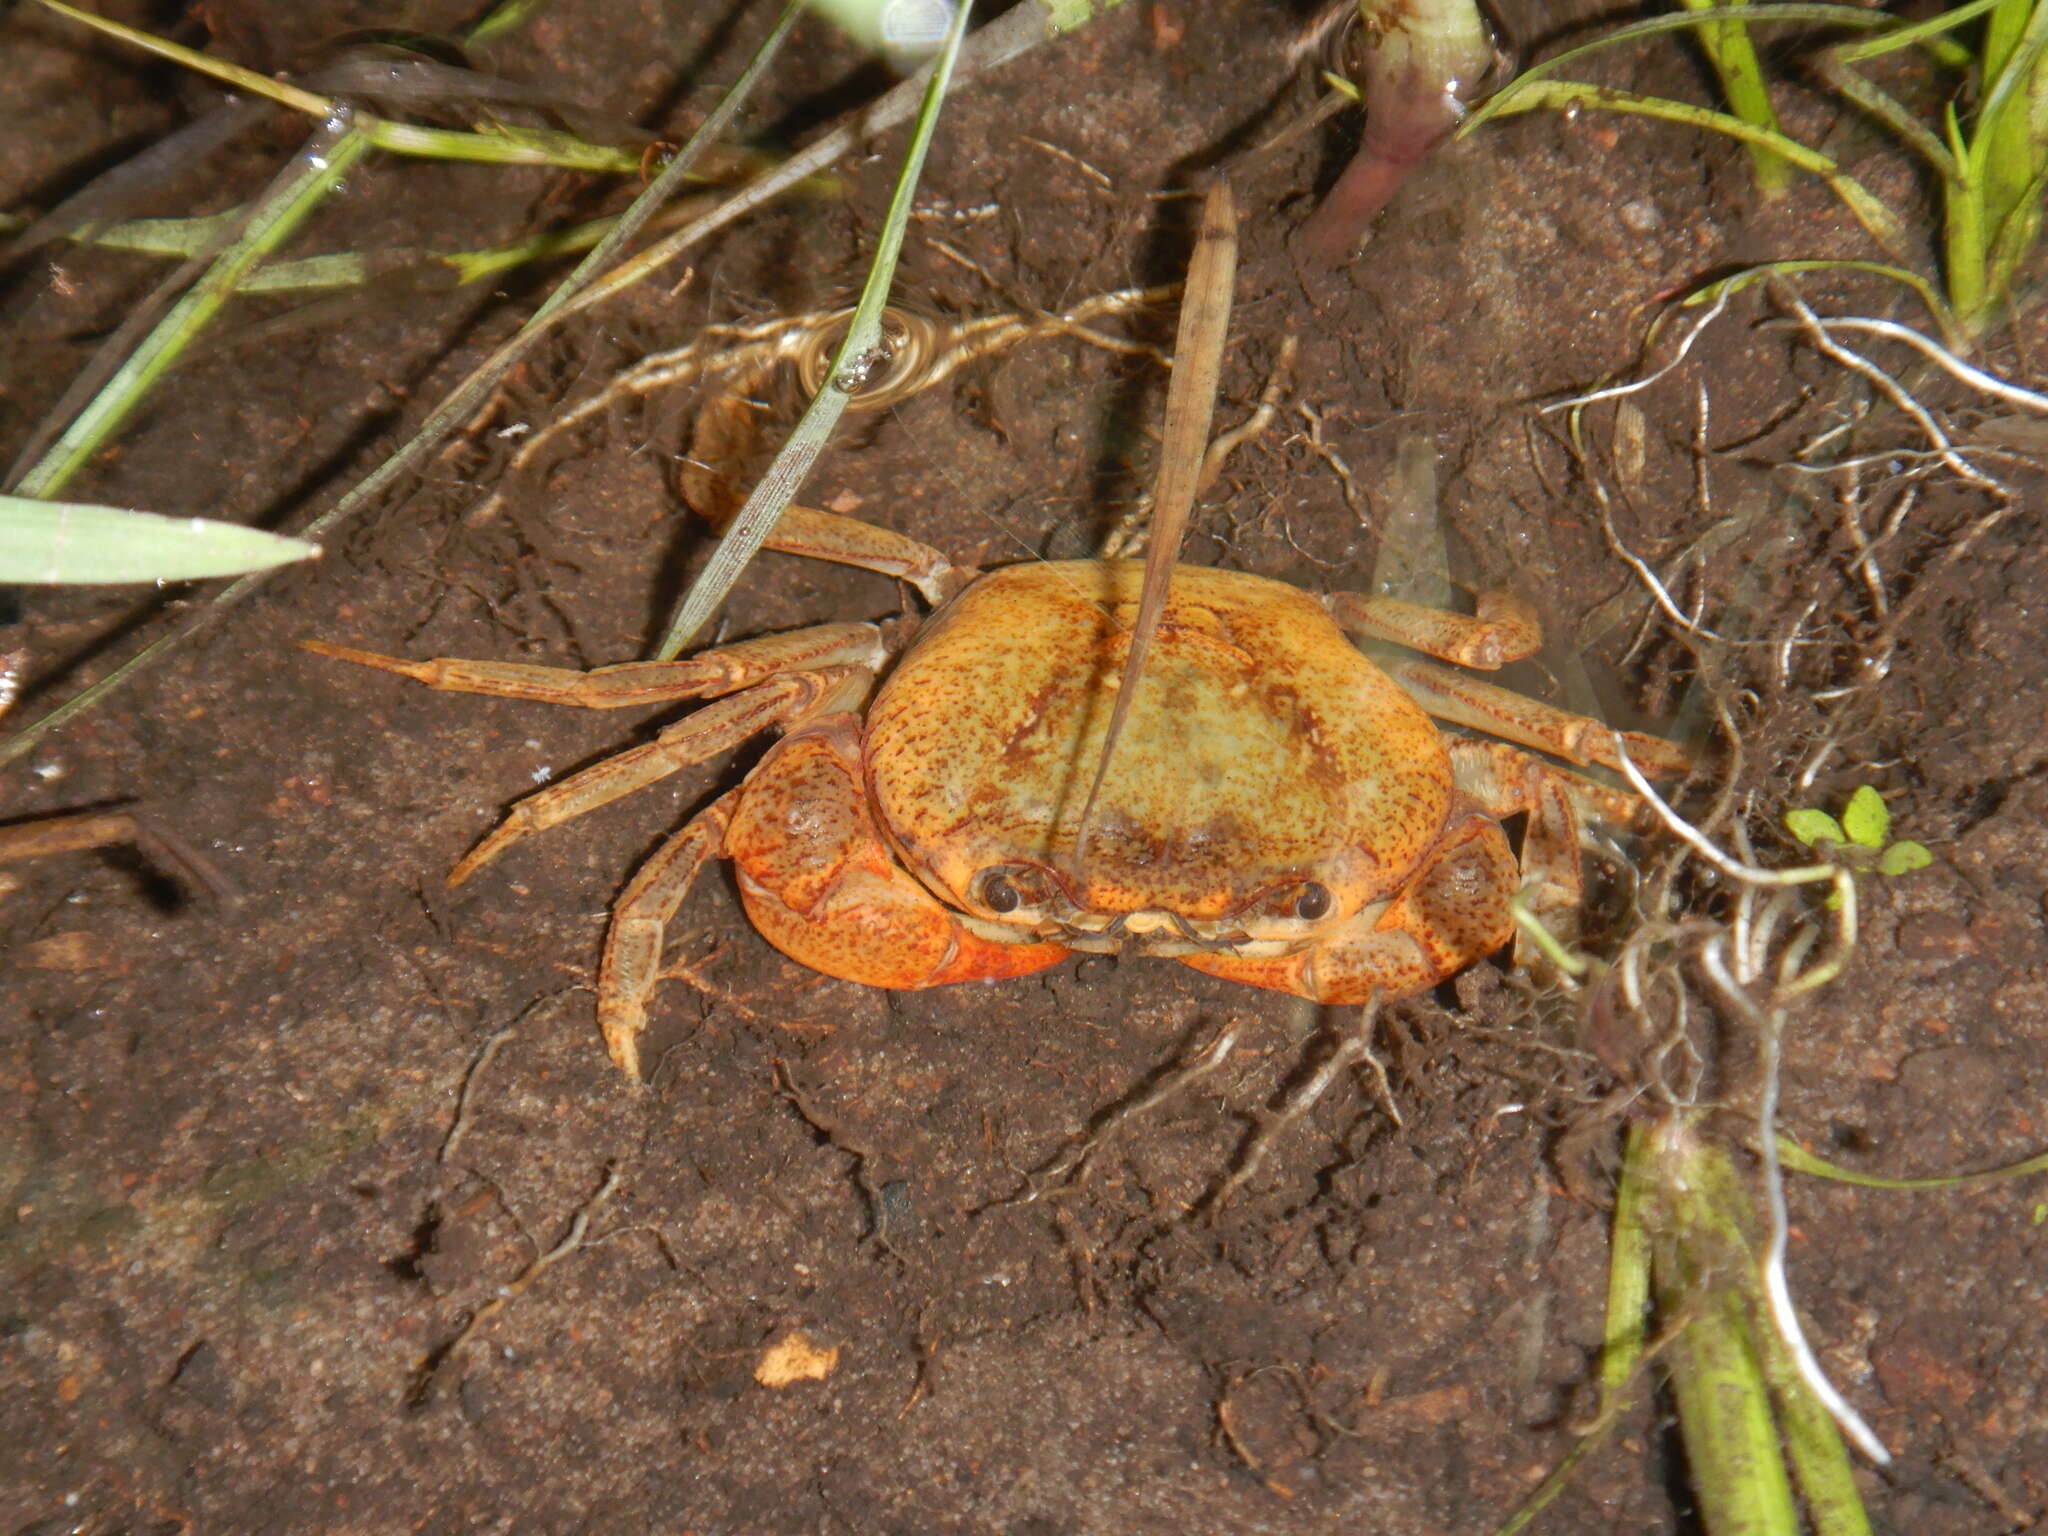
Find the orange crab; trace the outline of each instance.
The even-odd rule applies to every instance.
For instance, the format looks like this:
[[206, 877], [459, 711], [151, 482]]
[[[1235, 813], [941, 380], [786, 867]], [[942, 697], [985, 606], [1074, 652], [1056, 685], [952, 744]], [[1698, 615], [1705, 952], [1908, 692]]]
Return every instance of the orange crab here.
[[[1472, 617], [1351, 593], [1323, 598], [1253, 575], [1180, 565], [1122, 738], [1085, 826], [1082, 817], [1126, 654], [1143, 567], [1115, 559], [1022, 565], [977, 573], [906, 537], [829, 513], [791, 507], [767, 546], [901, 576], [934, 605], [930, 618], [824, 625], [708, 650], [692, 658], [576, 671], [490, 661], [408, 661], [315, 641], [308, 648], [454, 690], [597, 708], [716, 698], [653, 739], [527, 797], [448, 876], [457, 885], [514, 843], [779, 726], [784, 735], [743, 780], [699, 812], [640, 868], [615, 907], [599, 971], [597, 1016], [613, 1061], [633, 1077], [668, 922], [708, 859], [730, 859], [752, 923], [789, 958], [833, 977], [899, 990], [1016, 976], [1047, 968], [1075, 949], [1166, 955], [1205, 972], [1334, 1004], [1412, 996], [1504, 946], [1514, 931], [1509, 902], [1520, 889], [1536, 916], [1568, 921], [1580, 901], [1580, 814], [1626, 814], [1630, 800], [1508, 744], [1440, 733], [1432, 715], [1579, 763], [1616, 764], [1618, 741], [1646, 773], [1682, 772], [1684, 755], [1659, 739], [1622, 733], [1417, 659], [1375, 665], [1346, 634], [1389, 640], [1466, 667], [1492, 668], [1535, 651], [1542, 637], [1531, 610], [1506, 594], [1483, 594]], [[1530, 817], [1519, 861], [1499, 821], [1520, 812]]]

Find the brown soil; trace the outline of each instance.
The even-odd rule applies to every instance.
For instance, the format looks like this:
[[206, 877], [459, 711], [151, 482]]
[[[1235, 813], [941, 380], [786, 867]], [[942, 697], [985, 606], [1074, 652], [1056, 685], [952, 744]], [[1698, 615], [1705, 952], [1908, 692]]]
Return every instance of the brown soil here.
[[[893, 171], [893, 138], [845, 167], [846, 197], [786, 200], [565, 337], [419, 486], [0, 778], [9, 819], [133, 798], [220, 864], [244, 894], [224, 906], [118, 854], [10, 866], [1, 914], [0, 1527], [10, 1531], [1489, 1531], [1574, 1441], [1601, 1332], [1611, 1137], [1586, 1117], [1611, 1084], [1500, 962], [1394, 1011], [1388, 1033], [1398, 1130], [1359, 1080], [1335, 1090], [1213, 1222], [1189, 1214], [1332, 1019], [1162, 962], [1078, 959], [1028, 981], [889, 995], [807, 975], [751, 934], [727, 879], [706, 879], [681, 912], [650, 1039], [651, 1090], [621, 1082], [596, 1041], [589, 987], [608, 904], [639, 857], [737, 769], [713, 764], [521, 847], [455, 894], [441, 874], [525, 789], [645, 736], [651, 720], [436, 693], [296, 651], [311, 636], [392, 651], [594, 664], [644, 654], [705, 540], [676, 499], [693, 395], [616, 408], [474, 518], [517, 438], [627, 362], [713, 322], [830, 306], [854, 284]], [[1782, 810], [1876, 784], [1935, 867], [1869, 887], [1854, 972], [1797, 1013], [1785, 1063], [1787, 1128], [1823, 1153], [1874, 1171], [1925, 1172], [2011, 1162], [2048, 1140], [2048, 732], [2048, 569], [2030, 466], [2000, 459], [2015, 509], [1950, 559], [1991, 501], [1935, 474], [1879, 559], [1887, 602], [1911, 598], [1888, 671], [1833, 706], [1880, 630], [1831, 479], [1776, 468], [1853, 392], [1758, 295], [1710, 329], [1687, 367], [1588, 420], [1588, 454], [1616, 495], [1615, 532], [1727, 634], [1821, 644], [1708, 648], [1739, 702], [1759, 839]], [[1432, 446], [1457, 577], [1524, 590], [1631, 716], [1692, 729], [1691, 654], [1651, 613], [1544, 401], [1630, 367], [1663, 298], [1742, 260], [1868, 250], [1862, 232], [1818, 189], [1760, 209], [1735, 150], [1635, 120], [1533, 116], [1478, 135], [1430, 163], [1348, 267], [1302, 274], [1284, 244], [1344, 155], [1344, 122], [1239, 166], [1245, 245], [1223, 417], [1242, 419], [1291, 331], [1301, 351], [1280, 416], [1200, 507], [1187, 557], [1326, 588], [1369, 581], [1401, 443]], [[1051, 307], [1180, 273], [1191, 204], [1160, 195], [1260, 143], [1310, 99], [1280, 52], [1302, 15], [1167, 1], [1133, 6], [974, 85], [948, 107], [897, 291], [939, 315]], [[1826, 1364], [1898, 1456], [1860, 1481], [1884, 1529], [1980, 1536], [2048, 1509], [2048, 1374], [2038, 1181], [1914, 1195], [1797, 1181], [1792, 1274]], [[251, 302], [73, 489], [79, 498], [281, 524], [327, 504], [532, 305], [526, 285], [485, 293], [388, 292], [309, 313]], [[1063, 339], [1034, 341], [841, 434], [806, 495], [988, 561], [1086, 552], [1150, 481], [1163, 381], [1143, 360]], [[44, 206], [209, 104], [192, 81], [20, 5], [0, 18], [0, 207]], [[732, 77], [766, 13], [560, 0], [488, 66], [676, 136]], [[307, 248], [478, 247], [603, 205], [617, 190], [560, 174], [382, 160], [357, 178]], [[10, 454], [160, 270], [144, 258], [49, 247], [8, 277], [0, 446]], [[1545, 1518], [1555, 1531], [1695, 1529], [1667, 1403], [1643, 1400]], [[121, 593], [26, 593], [24, 635], [52, 703], [188, 612]], [[354, 28], [453, 26], [469, 6], [191, 7], [188, 36], [264, 69], [301, 67]], [[1227, 1068], [1129, 1129], [1060, 1201], [1000, 1204], [1102, 1109], [1130, 1097], [1229, 1022], [1247, 1042]], [[766, 556], [726, 609], [732, 635], [897, 610], [890, 581]], [[794, 139], [882, 83], [813, 23], [755, 122]], [[203, 212], [250, 196], [300, 136], [284, 123], [161, 179], [128, 214]], [[1799, 125], [1904, 204], [1916, 185], [1860, 127], [1808, 102]], [[795, 1330], [828, 1352], [824, 1378], [763, 1385], [762, 1361]], [[1917, 386], [1960, 432], [2013, 413], [1934, 379]], [[2048, 337], [2031, 317], [1988, 360], [2026, 383]], [[1814, 281], [1823, 309], [1875, 313], [1896, 295]], [[1695, 89], [1677, 53], [1633, 62], [1643, 89]], [[1908, 424], [1869, 424], [1858, 451], [1920, 446]], [[1103, 327], [1164, 346], [1170, 314]], [[1879, 468], [1861, 489], [1876, 519], [1897, 492]], [[161, 30], [178, 8], [114, 6]]]

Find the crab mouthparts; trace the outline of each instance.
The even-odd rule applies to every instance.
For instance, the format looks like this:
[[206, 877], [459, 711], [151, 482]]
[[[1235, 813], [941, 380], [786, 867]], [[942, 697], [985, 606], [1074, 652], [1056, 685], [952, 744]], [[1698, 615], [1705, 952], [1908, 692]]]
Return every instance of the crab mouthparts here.
[[1131, 949], [1143, 954], [1170, 955], [1198, 952], [1236, 953], [1253, 942], [1237, 923], [1197, 923], [1165, 908], [1149, 908], [1114, 914], [1074, 913], [1059, 920], [1063, 942], [1076, 949], [1109, 952]]

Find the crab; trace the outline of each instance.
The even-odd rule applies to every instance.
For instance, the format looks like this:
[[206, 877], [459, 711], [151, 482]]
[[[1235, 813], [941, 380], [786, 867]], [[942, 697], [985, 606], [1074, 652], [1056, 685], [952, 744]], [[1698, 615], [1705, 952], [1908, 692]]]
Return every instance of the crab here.
[[[1082, 950], [1166, 956], [1202, 972], [1331, 1004], [1389, 1001], [1423, 992], [1500, 949], [1515, 935], [1517, 894], [1535, 920], [1567, 929], [1582, 899], [1579, 839], [1584, 816], [1627, 817], [1632, 798], [1534, 754], [1671, 775], [1688, 766], [1681, 750], [1654, 737], [1618, 731], [1416, 657], [1374, 662], [1351, 639], [1389, 640], [1462, 668], [1492, 669], [1537, 650], [1542, 631], [1529, 604], [1504, 592], [1481, 593], [1470, 616], [1352, 592], [1320, 597], [1257, 575], [1180, 564], [1125, 730], [1090, 809], [1090, 793], [1144, 575], [1138, 561], [1078, 560], [974, 570], [904, 536], [832, 513], [789, 507], [767, 547], [898, 575], [924, 594], [930, 616], [816, 626], [711, 649], [685, 659], [575, 670], [453, 658], [413, 661], [312, 640], [309, 649], [451, 690], [598, 709], [713, 698], [650, 740], [524, 798], [448, 875], [457, 886], [516, 843], [778, 727], [782, 735], [738, 784], [715, 797], [641, 866], [614, 907], [597, 978], [597, 1019], [613, 1062], [634, 1081], [668, 923], [708, 861], [730, 860], [751, 923], [790, 959], [832, 978], [908, 990], [1026, 975]], [[1527, 815], [1519, 858], [1500, 823]], [[1437, 719], [1502, 739], [1445, 734]]]

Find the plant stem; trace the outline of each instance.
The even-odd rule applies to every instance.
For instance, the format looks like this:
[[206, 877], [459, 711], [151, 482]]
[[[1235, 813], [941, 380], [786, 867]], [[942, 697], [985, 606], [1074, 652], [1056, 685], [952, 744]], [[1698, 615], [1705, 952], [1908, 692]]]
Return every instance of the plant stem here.
[[[1780, 127], [1749, 32], [1737, 13], [1746, 7], [1749, 0], [1680, 0], [1686, 9], [1702, 13], [1718, 13], [1722, 19], [1702, 23], [1698, 32], [1699, 42], [1718, 78], [1732, 113], [1752, 125], [1776, 133]], [[1764, 199], [1775, 199], [1788, 189], [1794, 168], [1773, 150], [1753, 142], [1748, 146], [1756, 186]]]
[[1471, 90], [1487, 74], [1494, 53], [1486, 25], [1473, 0], [1359, 0], [1360, 29], [1365, 38], [1366, 131], [1355, 155], [1295, 239], [1307, 259], [1327, 266], [1345, 258], [1363, 237], [1369, 224], [1431, 151], [1454, 131], [1465, 113], [1458, 92]]

